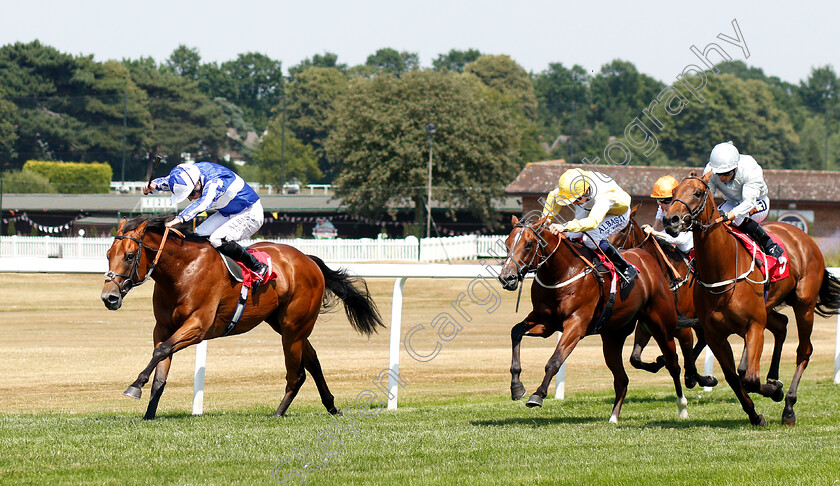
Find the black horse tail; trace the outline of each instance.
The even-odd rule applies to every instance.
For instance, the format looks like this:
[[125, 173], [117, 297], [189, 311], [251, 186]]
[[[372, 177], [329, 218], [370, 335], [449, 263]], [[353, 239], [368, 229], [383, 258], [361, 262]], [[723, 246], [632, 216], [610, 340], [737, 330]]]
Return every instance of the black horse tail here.
[[815, 312], [821, 316], [826, 318], [840, 313], [840, 280], [825, 268], [824, 277], [818, 295], [818, 302], [816, 306]]
[[359, 277], [350, 276], [345, 269], [331, 270], [319, 257], [308, 255], [318, 266], [324, 276], [327, 293], [323, 305], [324, 309], [328, 310], [335, 306], [337, 302], [336, 298], [343, 301], [346, 315], [351, 324], [356, 331], [369, 336], [378, 331], [379, 326], [385, 328], [377, 307], [370, 294], [365, 280]]

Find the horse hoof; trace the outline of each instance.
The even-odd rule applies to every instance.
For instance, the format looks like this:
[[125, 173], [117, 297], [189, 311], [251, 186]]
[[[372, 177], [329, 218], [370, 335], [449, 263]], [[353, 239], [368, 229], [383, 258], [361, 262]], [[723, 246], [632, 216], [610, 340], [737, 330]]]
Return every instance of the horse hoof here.
[[511, 387], [511, 400], [515, 401], [519, 400], [525, 397], [526, 391], [523, 385], [519, 383], [519, 385]]
[[783, 414], [782, 419], [782, 423], [787, 426], [794, 426], [796, 422], [796, 417], [795, 413], [791, 410], [790, 412], [785, 411]]
[[713, 376], [701, 376], [699, 380], [699, 382], [702, 386], [707, 387], [713, 387], [717, 385], [719, 383], [717, 378]]
[[766, 426], [766, 421], [763, 415], [762, 414], [758, 414], [756, 418], [756, 421], [751, 425], [762, 427]]
[[690, 389], [694, 388], [697, 384], [697, 379], [693, 377], [689, 378], [690, 377], [686, 377], [685, 380], [685, 384], [686, 388]]
[[526, 405], [530, 408], [537, 407], [541, 407], [542, 405], [543, 399], [537, 395], [533, 394], [526, 403]]
[[141, 398], [142, 390], [138, 387], [131, 385], [133, 386], [130, 386], [125, 390], [123, 394], [128, 397], [136, 399], [140, 399]]
[[785, 395], [783, 382], [779, 381], [773, 381], [778, 387], [771, 397], [772, 401], [779, 402], [783, 400]]

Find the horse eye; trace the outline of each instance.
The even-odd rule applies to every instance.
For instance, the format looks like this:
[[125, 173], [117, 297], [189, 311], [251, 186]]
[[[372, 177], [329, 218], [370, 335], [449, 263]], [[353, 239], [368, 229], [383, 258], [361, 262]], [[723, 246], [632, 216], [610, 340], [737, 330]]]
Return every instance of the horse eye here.
[[133, 253], [127, 253], [124, 258], [126, 262], [130, 262], [133, 261], [135, 254]]
[[534, 241], [527, 241], [525, 244], [525, 248], [527, 249], [531, 249], [534, 245]]
[[699, 198], [701, 197], [703, 193], [701, 192], [702, 191], [696, 190], [694, 194], [695, 197]]

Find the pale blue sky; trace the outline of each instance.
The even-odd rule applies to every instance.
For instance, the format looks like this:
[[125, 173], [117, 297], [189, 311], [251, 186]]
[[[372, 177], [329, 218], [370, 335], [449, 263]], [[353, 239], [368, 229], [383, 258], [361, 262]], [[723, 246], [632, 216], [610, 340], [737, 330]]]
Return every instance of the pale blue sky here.
[[540, 72], [552, 62], [581, 65], [597, 73], [601, 65], [617, 57], [633, 62], [639, 70], [668, 83], [688, 64], [698, 62], [689, 49], [693, 44], [701, 49], [721, 34], [734, 35], [730, 21], [737, 19], [751, 55], [748, 60], [734, 45], [722, 44], [732, 57], [764, 69], [766, 73], [794, 83], [808, 76], [813, 66], [838, 65], [840, 2], [794, 2], [746, 1], [659, 2], [528, 0], [487, 0], [479, 1], [435, 0], [405, 2], [398, 0], [310, 1], [232, 1], [228, 0], [119, 2], [99, 0], [0, 0], [0, 45], [37, 40], [70, 54], [93, 54], [97, 61], [147, 56], [163, 62], [180, 43], [198, 49], [204, 62], [233, 60], [237, 54], [256, 50], [278, 60], [287, 68], [316, 53], [333, 52], [347, 65], [363, 64], [367, 56], [383, 46], [418, 53], [423, 67], [448, 50], [476, 48], [484, 53], [507, 54], [529, 71]]

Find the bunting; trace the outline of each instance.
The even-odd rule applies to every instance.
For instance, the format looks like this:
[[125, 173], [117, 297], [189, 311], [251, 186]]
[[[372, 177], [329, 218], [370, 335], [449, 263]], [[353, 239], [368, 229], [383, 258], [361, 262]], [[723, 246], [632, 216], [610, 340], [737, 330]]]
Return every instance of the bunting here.
[[[344, 214], [331, 217], [326, 219], [331, 222], [338, 221], [351, 221], [371, 225], [383, 227], [393, 227], [413, 225], [414, 223], [391, 221], [386, 221], [348, 215]], [[267, 218], [268, 222], [314, 223], [323, 217], [305, 216], [291, 216], [284, 214], [280, 214], [277, 212], [272, 212], [271, 217]], [[439, 227], [438, 230], [441, 235], [454, 236], [472, 234], [491, 234], [492, 232], [486, 227], [476, 231], [465, 231], [461, 232]]]
[[76, 221], [86, 216], [83, 212], [65, 224], [57, 226], [50, 226], [42, 225], [34, 221], [24, 212], [17, 216], [10, 218], [3, 218], [2, 221], [5, 224], [22, 221], [27, 223], [42, 232], [50, 234], [59, 233], [70, 229]]

